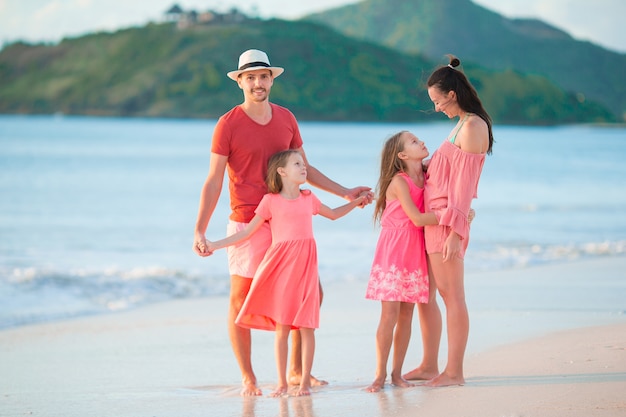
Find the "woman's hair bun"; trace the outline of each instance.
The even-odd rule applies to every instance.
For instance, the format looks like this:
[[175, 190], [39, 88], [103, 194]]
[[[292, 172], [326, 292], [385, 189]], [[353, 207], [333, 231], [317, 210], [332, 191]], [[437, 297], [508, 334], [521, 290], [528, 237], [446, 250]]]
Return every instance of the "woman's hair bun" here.
[[447, 55], [450, 61], [449, 60], [449, 65], [454, 68], [458, 67], [460, 64], [460, 60], [456, 57], [453, 55], [449, 54]]

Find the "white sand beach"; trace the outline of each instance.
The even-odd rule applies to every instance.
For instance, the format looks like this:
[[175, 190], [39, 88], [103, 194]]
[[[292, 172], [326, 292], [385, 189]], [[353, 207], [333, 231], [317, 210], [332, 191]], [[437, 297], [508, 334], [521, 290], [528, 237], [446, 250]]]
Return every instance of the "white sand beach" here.
[[[239, 372], [229, 345], [226, 324], [227, 299], [223, 297], [173, 301], [126, 312], [8, 329], [0, 332], [0, 416], [7, 417], [31, 415], [48, 417], [119, 416], [244, 416], [248, 417], [285, 416], [329, 417], [358, 416], [553, 417], [626, 416], [626, 258], [609, 258], [505, 271], [466, 274], [471, 326], [466, 362], [466, 386], [434, 389], [419, 386], [405, 389], [386, 387], [381, 393], [371, 394], [362, 390], [373, 380], [375, 363], [374, 336], [380, 305], [364, 299], [365, 282], [326, 284], [313, 374], [330, 382], [328, 386], [315, 388], [311, 398], [240, 398]], [[253, 332], [253, 363], [263, 391], [268, 394], [274, 383], [273, 332]], [[422, 351], [417, 320], [404, 369], [416, 367]], [[443, 349], [440, 358], [443, 366], [446, 353]]]

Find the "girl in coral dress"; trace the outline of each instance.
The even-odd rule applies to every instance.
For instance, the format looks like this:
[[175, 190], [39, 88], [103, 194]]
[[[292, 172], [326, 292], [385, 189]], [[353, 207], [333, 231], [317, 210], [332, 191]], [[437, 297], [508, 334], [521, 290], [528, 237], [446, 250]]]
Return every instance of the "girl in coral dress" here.
[[384, 145], [381, 161], [380, 176], [377, 187], [377, 200], [373, 217], [381, 222], [381, 230], [375, 253], [366, 295], [367, 299], [380, 300], [382, 304], [381, 315], [376, 337], [377, 366], [375, 380], [366, 390], [370, 392], [378, 392], [383, 388], [387, 374], [387, 363], [392, 344], [394, 348], [391, 382], [394, 386], [407, 387], [412, 385], [402, 377], [401, 370], [410, 338], [412, 317], [415, 303], [427, 303], [429, 299], [429, 281], [424, 239], [423, 226], [427, 224], [437, 224], [437, 219], [433, 213], [424, 213], [424, 175], [422, 162], [429, 154], [425, 144], [410, 132], [402, 131], [389, 138]]
[[278, 384], [271, 396], [278, 397], [288, 394], [287, 370], [288, 338], [291, 329], [300, 329], [302, 343], [302, 373], [301, 383], [295, 395], [310, 395], [310, 375], [315, 348], [314, 329], [319, 328], [319, 315], [320, 299], [317, 254], [312, 227], [312, 216], [318, 214], [333, 220], [342, 217], [359, 205], [367, 204], [366, 192], [348, 204], [332, 209], [326, 206], [309, 190], [300, 190], [307, 178], [307, 171], [303, 158], [297, 150], [287, 150], [274, 155], [269, 159], [267, 181], [269, 193], [264, 196], [255, 212], [255, 216], [243, 230], [228, 237], [208, 244], [210, 252], [245, 240], [262, 226], [265, 221], [269, 222], [272, 236], [272, 243], [255, 275], [248, 295], [236, 320], [239, 326], [250, 328], [276, 331], [275, 353], [278, 373]]

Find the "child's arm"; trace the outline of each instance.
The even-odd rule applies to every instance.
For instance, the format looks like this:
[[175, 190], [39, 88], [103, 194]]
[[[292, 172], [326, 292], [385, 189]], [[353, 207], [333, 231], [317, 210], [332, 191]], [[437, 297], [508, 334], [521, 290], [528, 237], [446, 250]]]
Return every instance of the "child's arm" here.
[[218, 240], [213, 242], [207, 240], [207, 246], [210, 253], [214, 251], [225, 247], [234, 245], [248, 238], [262, 226], [266, 219], [256, 214], [253, 219], [240, 231], [223, 239]]
[[392, 180], [388, 189], [388, 196], [399, 200], [404, 211], [412, 222], [417, 226], [434, 225], [438, 224], [438, 220], [434, 213], [430, 212], [426, 213], [422, 213], [416, 206], [411, 197], [409, 187], [405, 180], [397, 176], [392, 179]]
[[346, 215], [356, 207], [359, 206], [363, 206], [369, 204], [368, 191], [364, 191], [357, 198], [346, 204], [333, 209], [323, 204], [320, 205], [319, 214], [331, 220], [335, 220]]

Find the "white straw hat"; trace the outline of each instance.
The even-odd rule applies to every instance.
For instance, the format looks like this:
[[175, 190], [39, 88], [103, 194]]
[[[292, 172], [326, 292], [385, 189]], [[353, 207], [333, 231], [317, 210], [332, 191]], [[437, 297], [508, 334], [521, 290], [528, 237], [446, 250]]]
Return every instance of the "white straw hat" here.
[[239, 75], [244, 72], [262, 69], [267, 69], [271, 70], [273, 77], [276, 78], [284, 72], [284, 68], [271, 66], [269, 59], [266, 53], [262, 51], [254, 49], [250, 49], [242, 53], [239, 58], [238, 70], [228, 72], [227, 76], [233, 80], [237, 81]]

